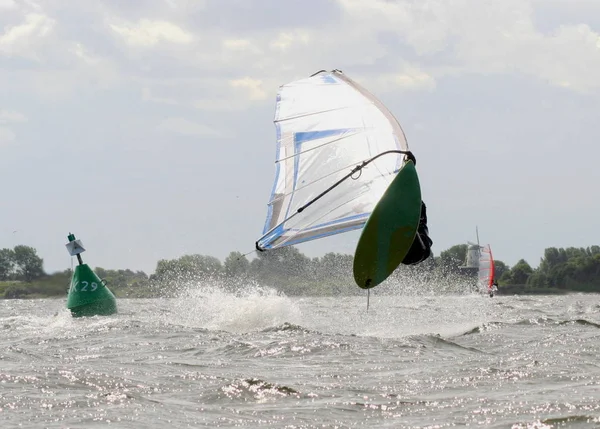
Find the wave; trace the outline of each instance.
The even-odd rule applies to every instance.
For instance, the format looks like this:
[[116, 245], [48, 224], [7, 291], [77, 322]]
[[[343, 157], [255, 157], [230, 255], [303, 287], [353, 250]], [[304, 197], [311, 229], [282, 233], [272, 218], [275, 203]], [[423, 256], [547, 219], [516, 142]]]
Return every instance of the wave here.
[[238, 379], [221, 386], [216, 394], [209, 396], [205, 399], [217, 401], [221, 400], [225, 397], [230, 400], [253, 401], [261, 402], [267, 400], [274, 400], [281, 397], [293, 396], [298, 398], [307, 397], [295, 389], [281, 384], [273, 383], [257, 378], [246, 378]]
[[549, 326], [553, 325], [560, 326], [576, 325], [593, 327], [596, 328], [600, 328], [600, 323], [595, 322], [584, 319], [557, 320], [552, 318], [544, 317], [534, 318], [524, 319], [513, 322], [489, 322], [483, 323], [458, 335], [457, 337], [467, 336], [504, 328], [508, 328], [512, 326]]

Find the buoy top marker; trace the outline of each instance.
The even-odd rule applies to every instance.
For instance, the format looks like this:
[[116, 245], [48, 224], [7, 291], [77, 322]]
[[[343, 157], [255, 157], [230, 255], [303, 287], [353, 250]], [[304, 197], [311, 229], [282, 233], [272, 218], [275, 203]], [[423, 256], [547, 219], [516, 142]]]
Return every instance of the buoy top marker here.
[[83, 246], [82, 241], [76, 239], [74, 234], [69, 233], [68, 237], [69, 243], [65, 244], [71, 256], [77, 256], [80, 265], [83, 264], [80, 254], [87, 250]]

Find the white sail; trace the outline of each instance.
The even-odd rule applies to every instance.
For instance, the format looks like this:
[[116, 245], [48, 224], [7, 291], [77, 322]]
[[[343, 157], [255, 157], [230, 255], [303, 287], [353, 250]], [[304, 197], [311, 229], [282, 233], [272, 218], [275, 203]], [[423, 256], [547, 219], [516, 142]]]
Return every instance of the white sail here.
[[401, 154], [393, 153], [381, 156], [350, 178], [301, 212], [298, 210], [349, 173], [352, 168], [383, 152], [391, 150], [408, 150], [406, 138], [398, 122], [380, 101], [338, 70], [328, 72], [322, 71], [308, 78], [289, 83], [280, 87], [277, 97], [275, 120], [277, 138], [276, 147], [276, 175], [268, 206], [268, 211], [262, 237], [256, 243], [259, 251], [295, 244], [356, 229], [362, 228], [371, 212], [403, 164]]

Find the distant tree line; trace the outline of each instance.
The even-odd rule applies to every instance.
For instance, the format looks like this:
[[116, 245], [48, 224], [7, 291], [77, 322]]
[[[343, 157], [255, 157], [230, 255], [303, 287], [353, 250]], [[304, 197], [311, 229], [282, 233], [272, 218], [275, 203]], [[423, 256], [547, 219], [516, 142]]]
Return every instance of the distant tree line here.
[[600, 246], [595, 245], [585, 248], [546, 248], [538, 269], [532, 269], [526, 261], [521, 260], [513, 267], [512, 272], [503, 279], [508, 284], [518, 286], [531, 291], [549, 289], [564, 291], [600, 292]]
[[[354, 295], [365, 293], [355, 285], [352, 274], [353, 255], [330, 252], [320, 257], [310, 258], [291, 246], [258, 253], [251, 261], [238, 251], [231, 252], [223, 262], [212, 256], [196, 254], [168, 260], [158, 260], [154, 274], [149, 276], [142, 271], [122, 270], [110, 270], [98, 267], [94, 268], [98, 276], [106, 280], [109, 287], [118, 297], [136, 297], [167, 296], [178, 293], [183, 287], [194, 287], [204, 281], [232, 291], [243, 289], [253, 284], [271, 287], [288, 295]], [[586, 248], [546, 248], [538, 268], [533, 269], [523, 258], [511, 267], [499, 260], [495, 260], [496, 278], [499, 282], [499, 294], [564, 293], [568, 291], [600, 292], [600, 246], [593, 246]], [[33, 247], [17, 246], [13, 249], [0, 249], [0, 296], [11, 298], [54, 296], [64, 296], [69, 286], [71, 271], [67, 270], [49, 275], [43, 271], [43, 262]], [[415, 290], [425, 288], [437, 292], [459, 292], [476, 287], [476, 271], [464, 269], [468, 246], [460, 243], [416, 266], [400, 266], [385, 283], [373, 290], [378, 294], [410, 283]]]
[[[238, 280], [232, 284], [241, 287], [249, 281], [273, 287], [289, 295], [318, 295], [361, 294], [361, 290], [354, 284], [352, 275], [353, 255], [330, 252], [321, 257], [310, 258], [291, 246], [257, 253], [256, 258], [249, 260], [239, 252], [231, 252], [222, 264], [216, 257], [201, 255], [187, 255], [177, 259], [159, 261], [155, 272], [149, 280], [163, 284], [179, 284], [183, 281], [218, 280]], [[529, 294], [562, 293], [569, 291], [600, 292], [600, 246], [593, 246], [586, 248], [547, 248], [538, 268], [534, 269], [522, 258], [512, 267], [500, 260], [495, 260], [495, 278], [499, 281], [499, 294]], [[450, 286], [451, 293], [458, 291], [456, 284], [472, 290], [476, 289], [477, 270], [464, 270], [468, 247], [465, 243], [452, 247], [416, 266], [400, 266], [393, 274], [387, 284], [407, 283], [407, 279], [421, 278], [421, 284], [429, 282], [433, 288], [441, 287], [440, 282]], [[387, 289], [378, 286], [379, 291]]]
[[288, 295], [330, 295], [345, 289], [350, 293], [352, 282], [352, 255], [329, 253], [321, 257], [311, 258], [301, 253], [297, 248], [291, 246], [264, 252], [257, 252], [256, 258], [249, 260], [239, 252], [231, 252], [225, 259], [223, 263], [215, 257], [202, 255], [186, 255], [174, 260], [159, 260], [155, 272], [150, 278], [151, 283], [174, 288], [181, 284], [202, 281], [219, 282], [222, 287], [234, 290], [242, 288], [252, 283], [272, 287]]
[[[19, 244], [12, 249], [6, 248], [0, 249], [0, 298], [31, 298], [66, 295], [69, 287], [72, 274], [70, 269], [51, 274], [44, 273], [43, 264], [43, 259], [39, 257], [35, 248]], [[95, 272], [109, 283], [111, 289], [121, 296], [147, 296], [148, 276], [141, 271], [135, 272], [128, 270], [106, 270], [97, 266]]]
[[44, 276], [43, 261], [37, 254], [37, 250], [29, 246], [19, 245], [12, 249], [6, 248], [0, 249], [0, 281], [19, 280], [29, 282], [40, 277]]
[[[495, 260], [496, 277], [499, 283], [499, 293], [526, 293], [530, 294], [543, 293], [564, 293], [569, 291], [586, 292], [600, 292], [600, 246], [594, 245], [586, 248], [569, 247], [565, 248], [546, 248], [537, 268], [533, 268], [524, 259], [520, 259], [514, 266], [510, 267], [501, 261]], [[466, 259], [467, 245], [457, 245], [441, 253], [440, 257], [442, 264], [456, 270], [461, 261]]]

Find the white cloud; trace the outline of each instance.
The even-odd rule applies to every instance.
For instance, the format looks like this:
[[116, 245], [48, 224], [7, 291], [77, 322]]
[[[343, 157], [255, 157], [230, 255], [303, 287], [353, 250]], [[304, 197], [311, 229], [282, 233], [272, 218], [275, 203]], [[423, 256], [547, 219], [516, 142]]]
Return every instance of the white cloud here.
[[13, 110], [1, 109], [0, 107], [0, 124], [4, 124], [20, 122], [24, 122], [27, 120], [26, 116], [19, 112]]
[[165, 3], [172, 9], [179, 9], [188, 12], [197, 11], [205, 8], [207, 0], [165, 0]]
[[560, 85], [583, 91], [600, 88], [600, 83], [598, 79], [598, 70], [600, 70], [600, 34], [584, 24], [579, 25], [561, 26], [554, 35], [550, 36], [544, 46], [539, 46], [540, 52], [538, 56], [530, 56], [524, 60], [529, 70], [536, 75], [550, 80]]
[[246, 50], [253, 47], [252, 43], [249, 40], [245, 39], [227, 39], [223, 41], [223, 47], [226, 49], [237, 51], [238, 50]]
[[83, 44], [79, 42], [75, 42], [70, 49], [70, 51], [84, 63], [88, 65], [92, 65], [94, 66], [99, 64], [102, 60], [98, 57], [91, 54]]
[[31, 13], [26, 15], [24, 23], [8, 27], [0, 37], [0, 53], [10, 56], [20, 56], [27, 57], [31, 59], [37, 59], [37, 56], [33, 49], [38, 42], [49, 36], [55, 26], [55, 21], [45, 15], [38, 13]]
[[438, 1], [416, 2], [400, 1], [394, 2], [379, 0], [362, 1], [358, 0], [337, 0], [346, 13], [346, 18], [358, 31], [368, 29], [368, 43], [378, 43], [372, 38], [381, 31], [387, 31], [400, 35], [421, 55], [431, 54], [443, 49], [448, 32], [452, 23], [447, 20], [450, 10], [460, 8], [462, 2]]
[[564, 25], [551, 34], [545, 34], [537, 29], [534, 20], [534, 9], [532, 1], [508, 0], [500, 2], [482, 2], [478, 0], [433, 0], [426, 2], [371, 0], [367, 2], [360, 0], [337, 0], [345, 11], [348, 20], [355, 23], [356, 28], [365, 27], [370, 29], [364, 43], [379, 46], [376, 35], [382, 31], [395, 35], [399, 41], [413, 49], [417, 61], [429, 64], [424, 70], [430, 75], [441, 76], [447, 73], [497, 73], [530, 75], [559, 86], [567, 86], [573, 90], [584, 91], [600, 89], [600, 81], [596, 77], [595, 71], [600, 69], [600, 35], [587, 25]]
[[383, 92], [394, 91], [423, 90], [430, 91], [436, 89], [436, 81], [434, 77], [413, 65], [405, 64], [396, 72], [382, 73], [376, 76], [365, 76], [357, 75], [352, 78], [367, 88], [371, 88], [375, 87], [379, 91]]
[[17, 7], [17, 5], [15, 1], [13, 0], [0, 0], [0, 9], [16, 9]]
[[16, 135], [13, 130], [5, 125], [27, 122], [27, 117], [23, 114], [14, 110], [4, 109], [0, 108], [0, 147], [6, 146], [12, 144], [16, 141]]
[[261, 80], [255, 79], [248, 77], [243, 77], [245, 78], [235, 79], [230, 81], [231, 87], [236, 88], [242, 89], [244, 93], [250, 100], [261, 101], [266, 99], [268, 95], [267, 94], [262, 87], [263, 82]]
[[270, 44], [271, 48], [278, 50], [285, 51], [289, 49], [293, 45], [299, 44], [302, 45], [308, 45], [311, 40], [311, 37], [308, 31], [296, 31], [294, 32], [280, 32], [276, 37]]
[[189, 105], [199, 110], [218, 112], [223, 112], [242, 111], [251, 107], [251, 104], [246, 100], [235, 100], [234, 98], [225, 97], [221, 98], [198, 98]]
[[10, 129], [5, 127], [0, 126], [0, 147], [6, 146], [15, 142], [16, 140], [16, 136], [14, 132]]
[[273, 98], [278, 85], [273, 82], [266, 85], [264, 81], [247, 77], [224, 80], [220, 77], [158, 79], [144, 80], [144, 86], [141, 91], [143, 101], [151, 103], [157, 103], [209, 111], [238, 111], [247, 109], [256, 103]]
[[147, 19], [142, 19], [136, 24], [127, 24], [122, 26], [111, 24], [110, 27], [126, 41], [129, 45], [146, 47], [153, 46], [163, 41], [178, 44], [190, 44], [194, 39], [193, 35], [177, 25], [167, 21], [154, 21]]
[[[225, 30], [226, 26], [198, 24], [198, 19], [218, 22], [217, 8], [208, 8], [209, 4], [172, 0], [161, 8], [135, 7], [119, 10], [123, 6], [81, 7], [75, 13], [90, 12], [90, 27], [109, 31], [72, 32], [79, 40], [66, 37], [62, 29], [68, 22], [48, 6], [24, 17], [24, 22], [7, 27], [0, 39], [0, 53], [17, 53], [20, 45], [52, 65], [43, 75], [27, 70], [24, 80], [35, 81], [28, 90], [56, 97], [60, 92], [72, 95], [83, 86], [91, 91], [125, 83], [140, 93], [142, 101], [215, 111], [246, 109], [258, 103], [271, 102], [279, 85], [306, 76], [320, 69], [340, 68], [353, 77], [360, 77], [373, 93], [384, 91], [434, 90], [439, 80], [449, 75], [502, 73], [528, 75], [572, 90], [587, 91], [600, 89], [600, 83], [594, 72], [600, 68], [600, 35], [589, 25], [566, 25], [551, 33], [537, 31], [533, 15], [535, 0], [506, 0], [502, 2], [482, 2], [478, 0], [429, 0], [425, 2], [402, 0], [334, 0], [340, 8], [330, 15], [330, 25], [312, 24], [312, 20], [300, 20], [293, 26], [265, 26], [263, 21], [249, 22], [241, 29]], [[116, 34], [130, 47], [149, 48], [160, 54], [150, 56], [143, 50], [121, 51], [111, 40]], [[46, 52], [28, 41], [46, 39]], [[69, 17], [69, 22], [76, 21], [78, 16]]]
[[172, 98], [159, 97], [154, 95], [152, 90], [147, 87], [142, 87], [142, 101], [149, 102], [161, 103], [163, 104], [178, 105], [180, 104], [176, 99]]
[[161, 131], [165, 131], [187, 136], [204, 137], [221, 137], [224, 135], [217, 130], [206, 125], [195, 122], [179, 117], [172, 117], [164, 120], [156, 127]]
[[[227, 81], [215, 78], [202, 78], [182, 79], [177, 79], [161, 80], [151, 79], [143, 81], [144, 86], [142, 89], [142, 100], [146, 102], [206, 110], [230, 110], [233, 97]], [[247, 107], [247, 103], [238, 103], [237, 109], [242, 108]]]

